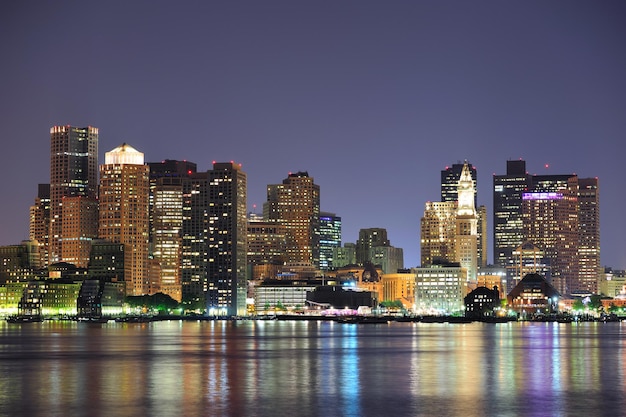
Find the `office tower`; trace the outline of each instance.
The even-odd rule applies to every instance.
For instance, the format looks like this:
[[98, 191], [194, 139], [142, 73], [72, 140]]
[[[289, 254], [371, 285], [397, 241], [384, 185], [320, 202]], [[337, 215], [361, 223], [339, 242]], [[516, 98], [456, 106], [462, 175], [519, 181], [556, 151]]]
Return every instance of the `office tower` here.
[[427, 202], [425, 205], [424, 215], [421, 219], [420, 232], [420, 248], [421, 266], [428, 266], [442, 262], [454, 262], [455, 258], [455, 251], [454, 240], [456, 232], [456, 215], [457, 203], [449, 201], [447, 202]]
[[550, 175], [540, 176], [534, 175], [532, 179], [531, 191], [522, 193], [522, 209], [525, 239], [543, 250], [545, 258], [550, 262], [550, 283], [562, 294], [570, 294], [578, 289], [578, 253], [577, 249], [579, 232], [577, 194], [578, 196], [578, 177], [571, 175]]
[[98, 129], [94, 127], [81, 128], [67, 125], [51, 127], [50, 201], [49, 263], [53, 263], [66, 260], [66, 256], [74, 263], [84, 268], [87, 264], [90, 244], [92, 239], [97, 237], [97, 224], [88, 223], [94, 219], [92, 211], [97, 209], [97, 173]]
[[477, 169], [468, 162], [463, 163], [457, 163], [441, 171], [441, 202], [456, 202], [458, 199], [458, 186], [462, 171], [464, 166], [467, 165], [469, 170], [474, 191], [474, 205], [477, 217], [477, 261], [479, 267], [486, 267], [487, 263], [487, 210], [485, 205], [478, 205], [477, 200], [478, 191], [477, 184]]
[[514, 264], [513, 251], [522, 245], [526, 240], [522, 215], [522, 193], [529, 191], [531, 184], [531, 177], [526, 172], [526, 162], [522, 160], [507, 161], [506, 175], [494, 175], [493, 180], [494, 187], [493, 198], [493, 226], [494, 248], [494, 264], [507, 269], [509, 281], [509, 288], [512, 288]]
[[285, 226], [276, 222], [265, 221], [261, 216], [250, 213], [248, 218], [247, 235], [248, 250], [247, 251], [247, 262], [250, 270], [248, 275], [250, 279], [256, 280], [259, 279], [274, 278], [278, 273], [282, 272], [282, 267], [285, 261], [286, 241]]
[[342, 233], [341, 226], [341, 218], [334, 213], [320, 212], [319, 234], [320, 238], [320, 269], [324, 271], [333, 269], [333, 250], [341, 246]]
[[264, 218], [285, 225], [287, 241], [286, 259], [288, 264], [306, 266], [319, 267], [319, 223], [320, 201], [320, 187], [314, 183], [314, 179], [305, 172], [289, 173], [289, 176], [280, 184], [272, 184], [267, 186], [267, 201], [264, 205]]
[[357, 264], [361, 265], [371, 261], [370, 256], [370, 249], [379, 246], [390, 246], [390, 242], [387, 236], [387, 230], [383, 228], [369, 228], [365, 229], [360, 229], [358, 239], [356, 243], [356, 258]]
[[144, 164], [144, 154], [125, 143], [105, 154], [105, 163], [100, 166], [100, 210], [99, 237], [115, 243], [124, 243], [124, 278], [126, 282], [126, 294], [135, 296], [149, 293], [148, 257], [149, 211], [149, 167]]
[[599, 289], [599, 282], [604, 270], [601, 265], [600, 260], [600, 216], [598, 178], [579, 178], [578, 183], [578, 214], [579, 236], [578, 250], [579, 274], [578, 291], [597, 294]]
[[209, 204], [206, 213], [208, 219], [207, 272], [207, 291], [206, 296], [207, 310], [210, 315], [242, 315], [246, 314], [247, 281], [246, 277], [247, 261], [247, 218], [246, 214], [247, 204], [247, 178], [240, 165], [232, 163], [214, 163], [212, 170], [208, 171], [208, 198]]
[[466, 163], [463, 168], [458, 184], [458, 199], [455, 225], [456, 223], [455, 244], [456, 261], [460, 263], [461, 267], [466, 269], [468, 282], [476, 282], [477, 269], [478, 263], [477, 257], [478, 253], [477, 222], [477, 217], [474, 204], [475, 196], [474, 183], [471, 176], [468, 164]]
[[183, 199], [183, 180], [196, 172], [196, 164], [188, 161], [166, 160], [162, 162], [148, 163], [150, 171], [150, 190], [149, 207], [150, 229], [149, 240], [153, 266], [155, 270], [156, 282], [151, 287], [170, 296], [177, 301], [182, 301], [182, 279], [181, 275], [182, 249]]
[[181, 282], [182, 288], [182, 301], [188, 308], [203, 311], [206, 306], [205, 296], [207, 279], [207, 269], [208, 259], [207, 255], [208, 237], [208, 219], [206, 215], [206, 211], [209, 205], [208, 196], [208, 176], [207, 172], [193, 174], [183, 180], [183, 208]]
[[48, 265], [48, 261], [50, 224], [50, 184], [39, 184], [38, 189], [38, 193], [34, 205], [30, 207], [29, 238], [32, 241], [37, 242], [39, 248], [40, 264], [43, 268]]

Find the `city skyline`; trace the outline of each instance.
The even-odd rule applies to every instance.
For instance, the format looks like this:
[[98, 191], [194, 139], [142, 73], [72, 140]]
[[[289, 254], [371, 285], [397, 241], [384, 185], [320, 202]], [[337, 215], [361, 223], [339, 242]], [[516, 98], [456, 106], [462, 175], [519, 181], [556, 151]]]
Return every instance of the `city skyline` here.
[[[356, 242], [360, 228], [385, 228], [393, 245], [404, 250], [406, 268], [419, 265], [419, 225], [426, 201], [439, 201], [439, 174], [445, 167], [468, 159], [477, 169], [478, 204], [487, 206], [488, 232], [488, 261], [492, 263], [493, 176], [506, 173], [506, 160], [525, 159], [530, 174], [571, 174], [599, 178], [601, 217], [601, 264], [626, 269], [626, 224], [620, 212], [623, 199], [618, 146], [626, 131], [626, 82], [621, 75], [626, 67], [620, 44], [625, 37], [625, 5], [612, 2], [594, 3], [574, 2], [507, 4], [484, 2], [448, 5], [424, 3], [384, 5], [366, 2], [299, 4], [284, 2], [177, 6], [151, 3], [73, 5], [62, 3], [28, 8], [22, 5], [2, 5], [0, 49], [8, 64], [2, 71], [3, 110], [0, 114], [6, 136], [0, 171], [7, 180], [0, 185], [0, 245], [14, 244], [28, 238], [28, 210], [35, 202], [38, 184], [49, 182], [49, 129], [54, 125], [93, 126], [99, 129], [99, 165], [104, 161], [104, 152], [126, 142], [145, 153], [145, 161], [173, 159], [194, 161], [201, 172], [211, 169], [211, 160], [241, 162], [248, 178], [248, 211], [261, 212], [267, 185], [278, 183], [291, 172], [307, 171], [320, 187], [320, 209], [342, 217], [343, 243]], [[81, 25], [58, 25], [59, 20]]]

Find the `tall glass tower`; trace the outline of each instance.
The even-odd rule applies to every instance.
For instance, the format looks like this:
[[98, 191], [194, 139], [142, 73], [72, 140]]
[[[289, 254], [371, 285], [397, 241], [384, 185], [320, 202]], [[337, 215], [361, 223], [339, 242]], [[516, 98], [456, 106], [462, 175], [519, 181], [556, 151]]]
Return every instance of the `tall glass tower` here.
[[78, 127], [66, 125], [64, 126], [53, 126], [50, 130], [51, 143], [50, 156], [50, 225], [48, 257], [50, 263], [65, 261], [84, 267], [88, 265], [91, 240], [97, 237], [98, 228], [97, 219], [97, 184], [98, 168], [97, 164], [98, 146], [98, 127]]

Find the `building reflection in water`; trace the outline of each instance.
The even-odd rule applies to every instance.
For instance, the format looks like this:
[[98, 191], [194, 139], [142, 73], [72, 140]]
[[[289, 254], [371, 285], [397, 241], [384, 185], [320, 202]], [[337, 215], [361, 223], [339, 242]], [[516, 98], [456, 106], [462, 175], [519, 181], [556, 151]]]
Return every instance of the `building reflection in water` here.
[[0, 323], [0, 415], [35, 416], [72, 415], [107, 416], [264, 416], [287, 415], [307, 416], [454, 415], [573, 415], [585, 412], [597, 415], [619, 415], [626, 405], [626, 367], [623, 360], [626, 327], [618, 323], [560, 324], [556, 323], [460, 324], [395, 323], [386, 325], [360, 325], [325, 322], [296, 322], [231, 321], [171, 322], [134, 324], [45, 323], [19, 326]]

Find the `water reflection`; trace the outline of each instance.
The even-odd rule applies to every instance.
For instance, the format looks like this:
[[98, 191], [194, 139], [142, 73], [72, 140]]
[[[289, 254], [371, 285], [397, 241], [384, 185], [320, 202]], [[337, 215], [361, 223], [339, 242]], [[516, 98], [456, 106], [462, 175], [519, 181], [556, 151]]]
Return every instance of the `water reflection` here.
[[0, 415], [33, 416], [270, 416], [283, 415], [316, 416], [444, 415], [453, 416], [519, 416], [619, 415], [626, 404], [626, 366], [623, 359], [625, 327], [618, 323], [559, 324], [555, 323], [453, 324], [396, 323], [384, 325], [354, 325], [325, 322], [212, 322], [166, 322], [139, 324], [95, 324], [51, 322], [27, 325], [0, 324]]

